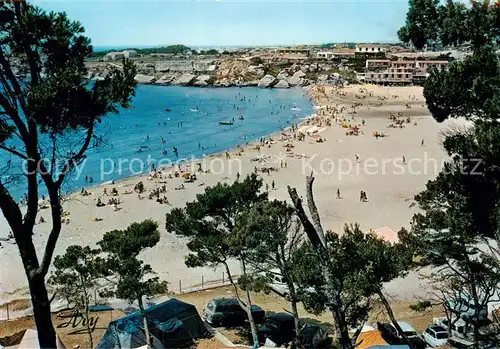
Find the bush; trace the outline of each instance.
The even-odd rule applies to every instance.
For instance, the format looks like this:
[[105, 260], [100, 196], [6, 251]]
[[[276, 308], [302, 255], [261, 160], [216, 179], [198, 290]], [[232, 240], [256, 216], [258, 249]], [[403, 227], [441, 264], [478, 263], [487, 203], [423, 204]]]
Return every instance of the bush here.
[[142, 181], [141, 181], [135, 185], [134, 190], [135, 191], [139, 193], [143, 193], [145, 190], [145, 189], [144, 185]]

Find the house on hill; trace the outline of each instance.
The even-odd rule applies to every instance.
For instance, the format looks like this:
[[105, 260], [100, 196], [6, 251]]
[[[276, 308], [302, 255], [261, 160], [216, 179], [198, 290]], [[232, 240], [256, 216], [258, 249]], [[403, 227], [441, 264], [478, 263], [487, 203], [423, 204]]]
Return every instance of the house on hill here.
[[356, 53], [371, 54], [378, 54], [387, 52], [389, 46], [377, 44], [356, 44]]

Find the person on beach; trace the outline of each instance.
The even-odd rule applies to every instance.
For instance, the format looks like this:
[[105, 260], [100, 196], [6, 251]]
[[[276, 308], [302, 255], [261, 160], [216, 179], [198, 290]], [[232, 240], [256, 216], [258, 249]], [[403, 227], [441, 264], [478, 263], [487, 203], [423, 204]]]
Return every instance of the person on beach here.
[[356, 163], [360, 163], [359, 156], [358, 154], [355, 154], [355, 157]]
[[406, 164], [406, 160], [404, 155], [402, 158], [402, 163], [405, 164]]
[[240, 173], [238, 172], [237, 171], [236, 177], [236, 181], [239, 181], [240, 177]]
[[274, 191], [275, 188], [275, 183], [273, 179], [271, 186]]
[[103, 194], [107, 196], [108, 196], [107, 189], [108, 188], [104, 188], [103, 190]]
[[270, 184], [266, 183], [266, 191], [269, 191], [269, 185]]
[[340, 189], [337, 189], [337, 199], [341, 199], [341, 194]]
[[421, 142], [421, 146], [424, 146], [424, 139], [422, 139]]

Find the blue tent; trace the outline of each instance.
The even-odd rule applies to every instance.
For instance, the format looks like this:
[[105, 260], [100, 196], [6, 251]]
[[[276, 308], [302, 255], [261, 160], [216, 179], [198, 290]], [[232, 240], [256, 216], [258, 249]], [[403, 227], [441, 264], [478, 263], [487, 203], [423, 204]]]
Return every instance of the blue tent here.
[[[208, 333], [196, 309], [193, 305], [175, 299], [171, 299], [164, 302], [145, 309], [146, 316], [150, 333], [152, 337], [151, 342], [154, 349], [190, 347], [194, 339], [203, 337]], [[125, 348], [129, 349], [141, 347], [146, 344], [142, 315], [137, 311], [110, 323], [106, 332], [99, 343], [96, 349], [120, 349]]]

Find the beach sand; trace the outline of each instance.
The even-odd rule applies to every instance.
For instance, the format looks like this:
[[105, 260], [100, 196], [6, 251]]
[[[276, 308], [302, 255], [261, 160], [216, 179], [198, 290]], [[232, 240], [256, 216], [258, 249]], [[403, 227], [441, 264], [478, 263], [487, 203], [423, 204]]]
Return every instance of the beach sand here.
[[[279, 133], [272, 136], [274, 144], [255, 150], [256, 143], [231, 151], [229, 160], [224, 153], [200, 160], [203, 169], [212, 168], [211, 173], [196, 173], [198, 180], [186, 184], [182, 178], [164, 179], [173, 169], [163, 171], [163, 179], [131, 178], [115, 183], [87, 189], [91, 195], [85, 196], [75, 193], [68, 196], [64, 204], [64, 210], [69, 212], [70, 223], [64, 225], [54, 255], [62, 254], [69, 245], [94, 245], [107, 231], [126, 228], [129, 224], [149, 218], [160, 222], [161, 239], [157, 246], [144, 252], [141, 257], [157, 271], [159, 277], [170, 282], [170, 289], [177, 292], [180, 279], [183, 288], [200, 284], [203, 278], [205, 282], [222, 278], [223, 269], [214, 270], [206, 268], [188, 269], [183, 261], [188, 251], [185, 240], [165, 231], [165, 214], [174, 207], [184, 207], [186, 202], [191, 201], [208, 186], [221, 182], [233, 182], [239, 172], [242, 177], [262, 167], [273, 167], [278, 169], [267, 174], [258, 172], [269, 187], [270, 197], [289, 201], [287, 186], [296, 187], [300, 195], [305, 195], [305, 177], [313, 170], [315, 174], [314, 194], [325, 230], [341, 231], [344, 224], [357, 223], [365, 230], [386, 226], [396, 231], [403, 227], [409, 228], [411, 218], [417, 209], [412, 205], [414, 195], [424, 189], [427, 181], [435, 177], [446, 157], [439, 143], [439, 131], [445, 126], [434, 121], [426, 108], [421, 87], [380, 87], [363, 85], [346, 87], [340, 90], [330, 86], [312, 86], [310, 92], [317, 106], [335, 106], [339, 111], [344, 105], [344, 112], [337, 114], [337, 122], [325, 108], [316, 110], [318, 114], [325, 114], [320, 124], [319, 118], [309, 122], [309, 127], [315, 126], [324, 142], [317, 143], [318, 134], [314, 137], [306, 135], [304, 141], [290, 139], [281, 142]], [[26, 280], [17, 247], [4, 241], [0, 253], [0, 291], [3, 295], [1, 303], [27, 296]], [[401, 298], [412, 298], [424, 292], [416, 274], [387, 286], [390, 293]], [[50, 214], [47, 209], [39, 212], [48, 222], [36, 226], [34, 239], [40, 255], [50, 228]], [[103, 196], [103, 186], [109, 194], [114, 186], [118, 190], [121, 203], [117, 211], [112, 204], [97, 208], [95, 202], [100, 196], [105, 204], [110, 197]], [[149, 191], [165, 185], [167, 190], [165, 194], [170, 204], [161, 204], [147, 198]], [[411, 121], [402, 128], [389, 128], [389, 113], [400, 114], [403, 118], [410, 117]], [[360, 129], [363, 134], [349, 137], [339, 120], [343, 118], [352, 126], [365, 123]], [[143, 180], [146, 190], [141, 201], [136, 192], [124, 196], [125, 191], [132, 191], [139, 180]], [[9, 230], [6, 221], [0, 221], [0, 237], [6, 237]], [[294, 156], [286, 153], [285, 143], [292, 143]], [[373, 131], [383, 132], [387, 137], [377, 138], [372, 135]], [[365, 191], [368, 201], [360, 202], [360, 191]], [[186, 187], [182, 190], [174, 190], [182, 184]], [[236, 275], [239, 271], [235, 263], [233, 269]], [[251, 161], [260, 157], [266, 161]], [[337, 190], [340, 190], [341, 198], [337, 199]], [[361, 104], [353, 110], [352, 104]], [[331, 121], [331, 126], [326, 126], [327, 120]], [[404, 156], [407, 164], [401, 164]], [[198, 168], [193, 162], [192, 169]], [[92, 221], [98, 217], [102, 221]], [[274, 180], [275, 190], [271, 188]]]

